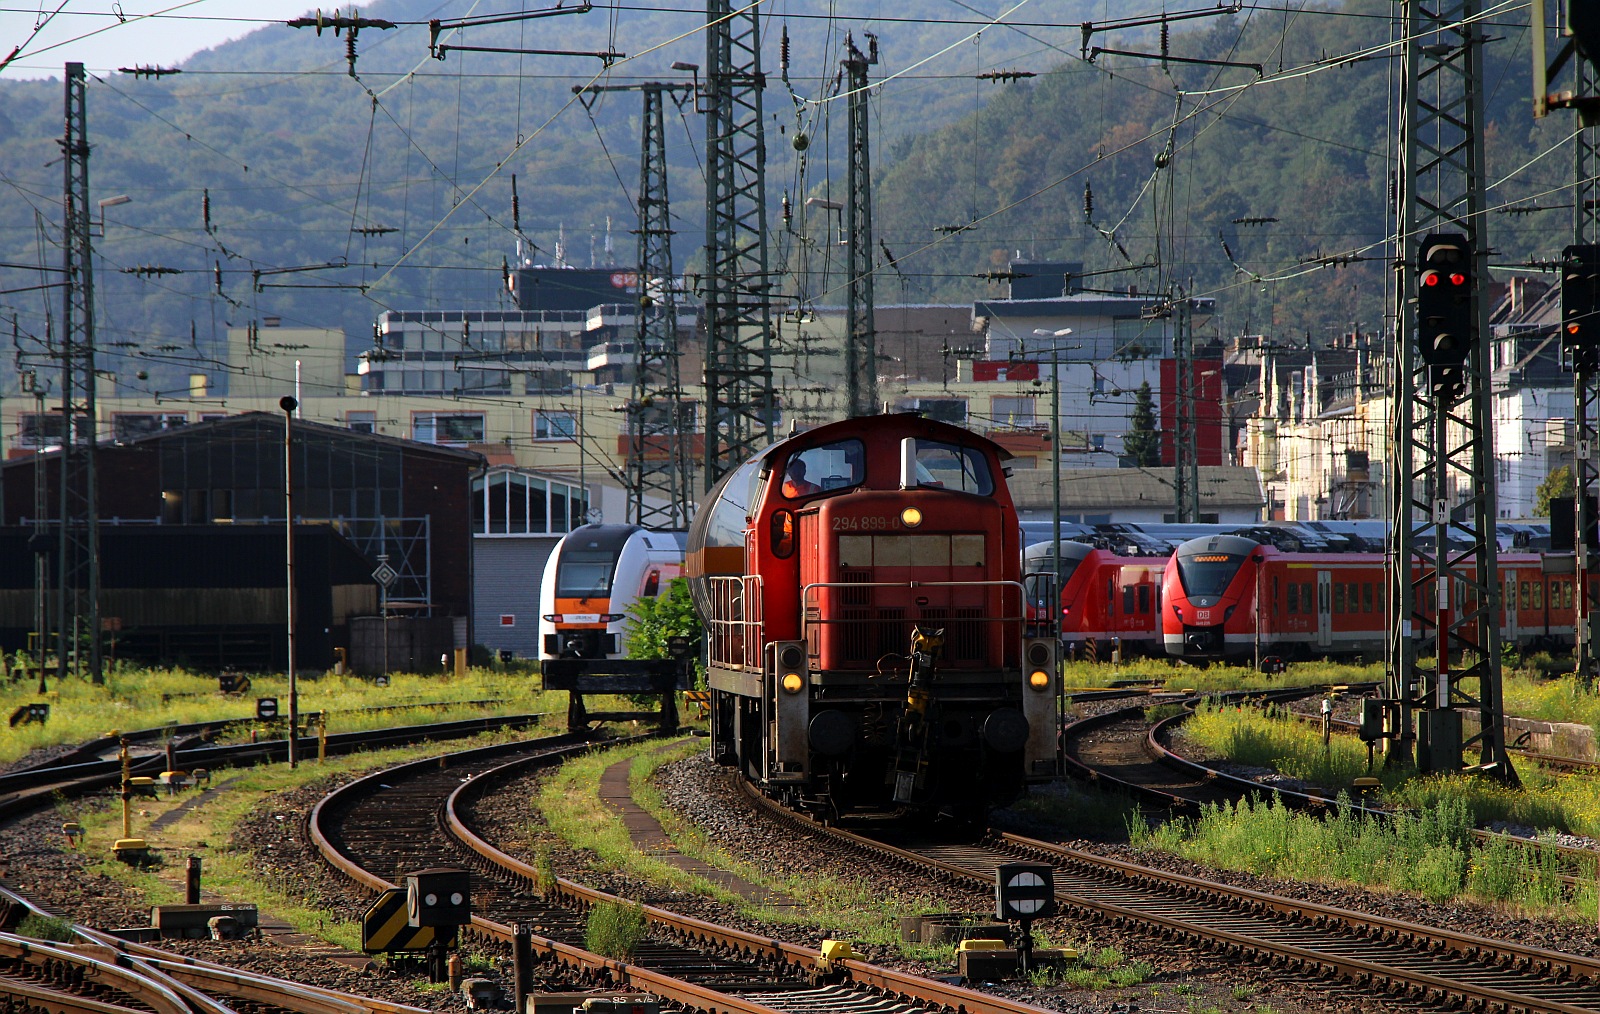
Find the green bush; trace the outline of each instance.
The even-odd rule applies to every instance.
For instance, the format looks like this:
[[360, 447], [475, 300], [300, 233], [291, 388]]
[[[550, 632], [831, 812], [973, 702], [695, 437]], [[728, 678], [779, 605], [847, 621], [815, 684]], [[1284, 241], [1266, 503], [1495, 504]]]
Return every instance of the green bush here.
[[65, 943], [73, 941], [75, 936], [71, 922], [62, 918], [33, 913], [29, 913], [21, 919], [17, 928], [18, 935], [49, 941]]

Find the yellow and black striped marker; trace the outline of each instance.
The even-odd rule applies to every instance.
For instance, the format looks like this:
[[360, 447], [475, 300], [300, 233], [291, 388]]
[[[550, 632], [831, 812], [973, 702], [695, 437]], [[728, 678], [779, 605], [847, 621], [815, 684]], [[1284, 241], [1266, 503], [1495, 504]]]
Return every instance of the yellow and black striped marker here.
[[402, 888], [391, 888], [384, 891], [362, 917], [362, 951], [368, 953], [423, 950], [434, 942], [436, 930], [432, 927], [413, 927], [408, 924], [407, 891]]

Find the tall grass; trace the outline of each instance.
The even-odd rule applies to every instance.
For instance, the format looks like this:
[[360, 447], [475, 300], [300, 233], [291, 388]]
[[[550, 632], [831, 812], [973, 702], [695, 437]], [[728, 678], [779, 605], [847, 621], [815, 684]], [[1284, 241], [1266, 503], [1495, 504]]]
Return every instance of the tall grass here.
[[[59, 681], [47, 673], [47, 694], [37, 693], [37, 673], [0, 683], [0, 716], [7, 716], [22, 704], [42, 700], [51, 703], [50, 719], [44, 725], [19, 725], [0, 738], [0, 763], [13, 761], [42, 746], [85, 742], [118, 732], [177, 724], [245, 719], [254, 715], [256, 697], [276, 697], [287, 704], [287, 676], [254, 675], [247, 695], [228, 697], [219, 693], [217, 678], [174, 669], [113, 669], [102, 686], [74, 677]], [[394, 674], [387, 688], [355, 676], [305, 675], [299, 681], [301, 711], [326, 711], [330, 733], [536, 711], [565, 712], [566, 694], [536, 692], [534, 677], [471, 668], [462, 680], [449, 675]], [[385, 706], [430, 704], [438, 702], [462, 702], [449, 707], [367, 712], [362, 709]], [[487, 706], [465, 704], [481, 700], [496, 700]]]
[[[1580, 775], [1557, 775], [1529, 764], [1519, 767], [1522, 785], [1518, 790], [1487, 779], [1448, 777], [1421, 777], [1381, 767], [1372, 772], [1382, 783], [1382, 801], [1392, 806], [1422, 810], [1460, 804], [1478, 826], [1500, 820], [1541, 831], [1567, 831], [1600, 837], [1600, 778]], [[1366, 773], [1366, 747], [1352, 737], [1336, 735], [1324, 748], [1319, 731], [1280, 712], [1223, 706], [1201, 708], [1184, 726], [1187, 737], [1214, 754], [1241, 763], [1265, 767], [1334, 791], [1351, 786], [1351, 780]]]
[[1397, 813], [1387, 821], [1343, 805], [1323, 818], [1292, 811], [1270, 799], [1205, 805], [1199, 818], [1173, 820], [1152, 829], [1140, 819], [1129, 821], [1130, 840], [1135, 847], [1159, 849], [1215, 866], [1288, 879], [1351, 883], [1413, 892], [1438, 902], [1464, 896], [1593, 922], [1597, 905], [1592, 862], [1583, 885], [1565, 896], [1554, 850], [1535, 851], [1502, 841], [1485, 848], [1474, 848], [1471, 832], [1475, 822], [1461, 799], [1442, 799], [1430, 809]]
[[1161, 681], [1167, 689], [1193, 688], [1199, 690], [1262, 689], [1374, 681], [1383, 679], [1382, 667], [1378, 665], [1356, 665], [1326, 661], [1292, 662], [1286, 673], [1272, 675], [1261, 673], [1249, 665], [1213, 665], [1201, 668], [1162, 658], [1139, 658], [1114, 667], [1108, 663], [1068, 662], [1062, 665], [1063, 685], [1067, 687], [1103, 687], [1118, 679], [1151, 679]]

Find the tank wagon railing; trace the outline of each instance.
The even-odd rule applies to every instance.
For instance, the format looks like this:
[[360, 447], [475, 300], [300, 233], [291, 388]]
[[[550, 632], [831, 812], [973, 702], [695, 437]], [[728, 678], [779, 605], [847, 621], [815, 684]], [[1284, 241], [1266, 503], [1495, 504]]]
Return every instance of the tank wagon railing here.
[[759, 575], [709, 577], [705, 579], [712, 602], [712, 617], [707, 624], [709, 658], [714, 662], [758, 669], [762, 666], [763, 595]]
[[[840, 642], [832, 661], [869, 666], [887, 655], [904, 656], [909, 651], [912, 628], [918, 624], [944, 628], [943, 658], [949, 666], [1021, 665], [1018, 653], [1027, 621], [1026, 590], [1020, 581], [910, 581], [902, 582], [814, 582], [802, 586], [802, 634], [817, 655], [819, 638], [830, 627], [840, 628]], [[967, 589], [1000, 590], [1002, 597], [1000, 615], [989, 615], [987, 596], [975, 596], [976, 601], [935, 603], [917, 602], [914, 596], [875, 596], [873, 589], [894, 589], [905, 592], [927, 589]], [[831, 590], [836, 599], [826, 618], [813, 613], [821, 608], [820, 593]], [[997, 654], [990, 651], [991, 640], [986, 634], [999, 628], [1004, 649]], [[1015, 612], [1012, 608], [1010, 592], [1015, 592]]]

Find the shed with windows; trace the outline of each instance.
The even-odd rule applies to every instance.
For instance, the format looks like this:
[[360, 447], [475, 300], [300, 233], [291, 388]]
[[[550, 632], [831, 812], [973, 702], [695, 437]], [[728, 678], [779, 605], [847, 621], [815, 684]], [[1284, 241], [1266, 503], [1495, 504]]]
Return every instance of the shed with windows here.
[[474, 623], [478, 642], [495, 651], [507, 651], [518, 657], [539, 658], [539, 604], [540, 582], [549, 556], [565, 534], [584, 523], [590, 504], [586, 488], [567, 479], [511, 467], [494, 467], [472, 480], [472, 510], [474, 594]]

